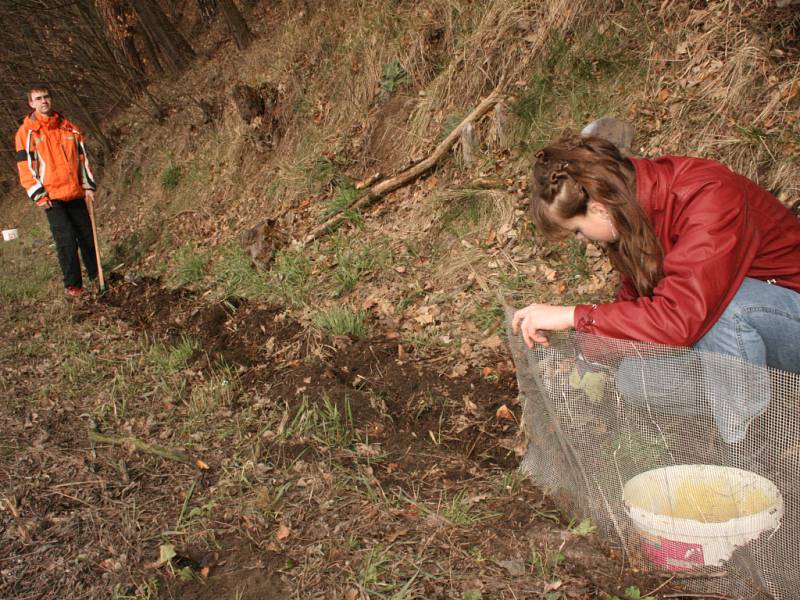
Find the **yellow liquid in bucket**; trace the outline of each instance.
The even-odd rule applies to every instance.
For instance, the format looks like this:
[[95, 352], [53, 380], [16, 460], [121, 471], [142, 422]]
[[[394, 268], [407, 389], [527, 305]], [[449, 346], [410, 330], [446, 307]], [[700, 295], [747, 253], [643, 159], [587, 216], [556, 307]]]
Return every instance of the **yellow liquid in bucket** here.
[[716, 479], [698, 481], [686, 480], [675, 489], [672, 506], [668, 506], [664, 514], [677, 518], [689, 519], [709, 523], [721, 523], [731, 519], [755, 514], [767, 509], [774, 503], [764, 491], [752, 486], [741, 487], [732, 485], [731, 481], [725, 478], [714, 478]]

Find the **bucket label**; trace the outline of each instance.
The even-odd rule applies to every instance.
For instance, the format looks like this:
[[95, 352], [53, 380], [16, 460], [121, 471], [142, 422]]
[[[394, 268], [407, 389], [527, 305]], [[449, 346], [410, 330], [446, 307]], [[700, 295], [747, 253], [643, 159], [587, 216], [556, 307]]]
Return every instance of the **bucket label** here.
[[702, 544], [677, 541], [655, 536], [640, 534], [642, 551], [653, 563], [673, 571], [682, 571], [705, 565]]

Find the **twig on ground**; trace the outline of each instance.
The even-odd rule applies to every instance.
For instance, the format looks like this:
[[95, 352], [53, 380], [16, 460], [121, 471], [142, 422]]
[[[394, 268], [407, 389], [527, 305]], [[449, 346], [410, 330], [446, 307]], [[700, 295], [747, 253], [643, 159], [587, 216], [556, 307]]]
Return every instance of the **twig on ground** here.
[[[498, 86], [466, 117], [450, 133], [434, 150], [431, 155], [398, 175], [380, 182], [371, 187], [345, 210], [354, 210], [364, 208], [389, 193], [413, 181], [430, 169], [445, 155], [460, 137], [464, 128], [476, 121], [487, 113], [500, 101], [501, 97]], [[345, 219], [341, 214], [337, 214], [311, 231], [302, 243], [304, 246], [336, 227]]]
[[139, 451], [171, 460], [194, 466], [201, 469], [208, 468], [204, 462], [198, 459], [194, 459], [186, 453], [166, 447], [148, 443], [132, 436], [112, 436], [103, 434], [98, 431], [96, 424], [92, 421], [89, 428], [88, 435], [89, 439], [94, 442], [125, 446], [129, 446]]
[[176, 523], [175, 530], [180, 532], [180, 527], [185, 516], [186, 515], [189, 503], [190, 502], [197, 484], [202, 475], [197, 477], [193, 480], [191, 485], [188, 491], [185, 499], [180, 513]]
[[666, 586], [672, 581], [674, 580], [675, 576], [673, 575], [666, 580], [654, 589], [643, 596], [646, 596], [644, 597], [650, 596], [654, 596], [658, 591], [662, 589]]
[[113, 436], [102, 434], [95, 430], [90, 429], [88, 433], [89, 439], [94, 442], [105, 443], [124, 446], [130, 446], [139, 451], [164, 458], [187, 464], [194, 465], [194, 461], [187, 455], [181, 452], [169, 448], [148, 443], [132, 436]]
[[735, 600], [729, 596], [713, 593], [696, 593], [681, 592], [661, 595], [663, 599], [672, 598], [678, 599], [689, 598], [713, 599], [716, 600]]

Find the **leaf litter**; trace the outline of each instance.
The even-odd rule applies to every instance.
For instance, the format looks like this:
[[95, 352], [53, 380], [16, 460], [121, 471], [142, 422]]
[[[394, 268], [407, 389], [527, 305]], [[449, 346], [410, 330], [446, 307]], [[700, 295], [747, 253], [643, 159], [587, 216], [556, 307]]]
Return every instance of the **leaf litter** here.
[[[64, 331], [90, 331], [89, 343], [102, 349], [118, 374], [94, 407], [86, 407], [81, 396], [63, 392], [58, 400], [44, 397], [61, 383], [45, 373], [29, 392], [40, 399], [37, 407], [2, 412], [2, 425], [6, 434], [0, 464], [5, 481], [0, 509], [0, 595], [27, 599], [55, 589], [59, 597], [107, 598], [109, 588], [131, 598], [152, 588], [163, 598], [304, 598], [367, 597], [404, 591], [405, 597], [452, 598], [478, 591], [485, 597], [533, 597], [557, 589], [563, 598], [601, 597], [634, 584], [650, 590], [642, 573], [620, 570], [620, 555], [593, 536], [564, 536], [568, 521], [539, 516], [556, 514], [554, 502], [514, 471], [524, 448], [515, 380], [502, 346], [492, 342], [483, 350], [496, 353], [489, 372], [471, 366], [452, 374], [462, 356], [457, 351], [447, 365], [402, 346], [398, 338], [316, 340], [277, 308], [234, 299], [210, 304], [188, 290], [167, 290], [155, 278], [116, 285], [97, 301], [70, 308]], [[120, 447], [89, 444], [85, 411], [91, 410], [106, 432], [164, 441], [202, 456], [202, 464], [186, 465]], [[160, 383], [143, 376], [146, 354], [133, 343], [143, 338], [168, 344], [191, 338], [195, 348], [181, 373], [159, 373]], [[229, 397], [202, 404], [199, 399], [222, 368], [237, 381]], [[533, 558], [557, 551], [567, 556], [552, 569], [559, 583], [538, 576]], [[5, 354], [1, 374], [13, 390], [23, 383]], [[17, 325], [20, 339], [36, 342], [36, 326]], [[123, 408], [118, 397], [125, 386], [138, 388]], [[132, 361], [126, 381], [119, 374]]]

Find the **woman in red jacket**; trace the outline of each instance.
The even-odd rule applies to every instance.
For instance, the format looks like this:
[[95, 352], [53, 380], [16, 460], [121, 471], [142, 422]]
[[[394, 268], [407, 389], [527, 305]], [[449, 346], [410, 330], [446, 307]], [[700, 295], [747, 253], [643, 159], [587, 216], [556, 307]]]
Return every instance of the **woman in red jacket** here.
[[[536, 226], [550, 238], [570, 235], [606, 244], [613, 265], [621, 273], [621, 288], [614, 303], [568, 306], [533, 304], [516, 312], [512, 321], [515, 331], [521, 330], [527, 345], [548, 343], [544, 332], [570, 329], [612, 338], [687, 347], [735, 357], [754, 363], [800, 374], [800, 222], [767, 191], [716, 162], [694, 158], [669, 156], [654, 160], [624, 158], [615, 145], [601, 138], [568, 134], [537, 153], [532, 175], [531, 213]], [[710, 390], [708, 400], [724, 441], [731, 443], [742, 441], [750, 421], [764, 410], [770, 398], [767, 377], [761, 376], [759, 398], [737, 398], [734, 389]], [[644, 378], [642, 362], [623, 361], [616, 377], [621, 392], [646, 393], [648, 400], [657, 402], [682, 382], [664, 381], [656, 364], [647, 366]]]

